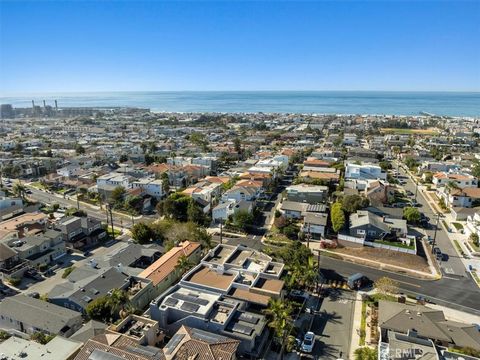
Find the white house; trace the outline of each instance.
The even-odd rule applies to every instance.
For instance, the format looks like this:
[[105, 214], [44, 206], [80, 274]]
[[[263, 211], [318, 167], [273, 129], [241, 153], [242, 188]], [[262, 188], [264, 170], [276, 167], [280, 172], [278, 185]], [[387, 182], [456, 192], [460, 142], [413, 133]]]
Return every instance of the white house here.
[[452, 173], [443, 172], [439, 172], [434, 174], [432, 179], [432, 183], [438, 187], [444, 186], [451, 182], [455, 183], [458, 187], [462, 188], [467, 187], [478, 187], [478, 179], [473, 176], [468, 174]]
[[222, 201], [230, 200], [234, 200], [237, 204], [238, 203], [243, 200], [244, 201], [254, 201], [258, 195], [259, 190], [251, 187], [237, 186], [234, 187], [226, 191], [222, 196]]
[[387, 180], [387, 173], [381, 169], [381, 167], [377, 165], [369, 163], [360, 164], [352, 163], [347, 163], [345, 171], [345, 179], [348, 180]]
[[226, 200], [226, 201], [219, 204], [215, 207], [213, 208], [212, 213], [212, 220], [215, 222], [219, 222], [220, 220], [225, 221], [229, 218], [228, 217], [234, 214], [234, 210], [236, 202], [233, 200]]
[[57, 172], [57, 174], [64, 177], [71, 177], [76, 176], [80, 173], [81, 169], [81, 167], [77, 164], [71, 164], [56, 170], [58, 171]]
[[116, 172], [111, 172], [111, 173], [103, 175], [97, 178], [97, 186], [102, 187], [102, 185], [113, 186], [121, 186], [125, 188], [126, 189], [131, 188], [131, 182], [133, 178], [129, 176]]
[[136, 188], [140, 188], [147, 194], [158, 199], [160, 199], [164, 196], [163, 191], [163, 185], [162, 180], [158, 179], [152, 179], [147, 178], [143, 179], [140, 179], [131, 183], [131, 187], [135, 189]]

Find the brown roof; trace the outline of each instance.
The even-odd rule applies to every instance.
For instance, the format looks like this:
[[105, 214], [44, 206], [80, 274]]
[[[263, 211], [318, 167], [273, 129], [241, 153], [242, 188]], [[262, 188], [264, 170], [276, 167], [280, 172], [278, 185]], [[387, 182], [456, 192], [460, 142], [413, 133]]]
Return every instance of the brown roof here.
[[199, 269], [189, 276], [186, 280], [197, 284], [220, 289], [227, 290], [236, 277], [232, 274], [224, 273], [223, 274], [202, 265]]
[[263, 186], [263, 184], [261, 181], [249, 180], [241, 180], [236, 183], [236, 186], [240, 186], [249, 187], [259, 188]]
[[228, 177], [210, 176], [209, 176], [208, 176], [204, 179], [212, 183], [219, 183], [224, 184], [222, 183], [226, 183], [231, 179]]
[[34, 223], [46, 220], [47, 216], [42, 213], [39, 212], [35, 213], [27, 213], [5, 221], [1, 222], [0, 223], [0, 229], [7, 230], [14, 230], [22, 226], [27, 223]]
[[152, 264], [140, 273], [138, 276], [144, 278], [151, 280], [154, 286], [161, 282], [174, 270], [179, 258], [183, 255], [189, 257], [200, 247], [200, 243], [185, 241], [178, 246], [173, 248], [166, 253]]
[[182, 326], [177, 333], [185, 334], [186, 335], [178, 346], [179, 348], [171, 359], [185, 360], [189, 360], [193, 358], [196, 360], [229, 360], [235, 358], [235, 354], [239, 345], [240, 341], [221, 336], [217, 339], [208, 337], [215, 340], [206, 340], [200, 336], [196, 336], [196, 333], [204, 331], [200, 330], [193, 330], [185, 326]]
[[284, 280], [273, 279], [260, 278], [257, 282], [254, 287], [259, 289], [264, 290], [269, 292], [280, 293], [283, 288], [284, 284]]
[[256, 293], [252, 292], [248, 290], [237, 288], [236, 288], [228, 294], [231, 296], [238, 299], [245, 300], [259, 304], [266, 305], [268, 305], [269, 301], [271, 297], [269, 296]]
[[335, 173], [326, 173], [315, 171], [303, 171], [300, 173], [300, 177], [309, 177], [315, 179], [335, 180], [339, 180], [339, 175]]

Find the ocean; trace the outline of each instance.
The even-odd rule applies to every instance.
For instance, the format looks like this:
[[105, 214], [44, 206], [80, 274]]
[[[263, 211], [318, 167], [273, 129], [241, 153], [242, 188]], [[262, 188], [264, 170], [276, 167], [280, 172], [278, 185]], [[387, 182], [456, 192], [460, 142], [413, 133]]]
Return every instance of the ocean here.
[[136, 107], [149, 108], [153, 111], [160, 112], [226, 112], [253, 113], [257, 112], [274, 113], [297, 113], [336, 114], [379, 114], [402, 115], [417, 115], [423, 112], [439, 115], [458, 116], [480, 116], [480, 92], [391, 92], [369, 91], [207, 91], [203, 92], [187, 91], [174, 92], [166, 91], [153, 92], [103, 92], [81, 93], [56, 93], [14, 95], [6, 96], [0, 95], [0, 104], [11, 104], [17, 107], [31, 107], [31, 100], [41, 106], [44, 99], [48, 105], [53, 105], [56, 98], [59, 107], [83, 106], [90, 107]]

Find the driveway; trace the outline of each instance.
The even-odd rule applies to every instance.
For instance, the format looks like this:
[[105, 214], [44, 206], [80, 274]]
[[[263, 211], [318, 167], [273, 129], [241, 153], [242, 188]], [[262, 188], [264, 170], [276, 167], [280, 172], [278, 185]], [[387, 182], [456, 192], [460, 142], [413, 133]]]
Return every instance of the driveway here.
[[353, 322], [353, 316], [355, 300], [355, 293], [346, 290], [330, 289], [329, 295], [323, 299], [319, 312], [317, 313], [313, 322], [311, 330], [316, 334], [316, 342], [313, 353], [314, 357], [318, 359], [333, 360], [340, 358], [347, 358], [349, 353]]

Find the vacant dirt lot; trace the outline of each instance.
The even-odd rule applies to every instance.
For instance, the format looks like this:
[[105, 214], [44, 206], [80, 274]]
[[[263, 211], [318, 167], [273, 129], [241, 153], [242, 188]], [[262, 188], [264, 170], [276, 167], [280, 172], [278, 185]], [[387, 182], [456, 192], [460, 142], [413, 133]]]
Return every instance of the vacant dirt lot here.
[[429, 268], [426, 259], [416, 255], [407, 254], [389, 250], [365, 247], [361, 248], [346, 248], [338, 249], [334, 252], [351, 255], [356, 257], [359, 259], [366, 259], [402, 267], [408, 269], [412, 269], [420, 271], [429, 272]]

